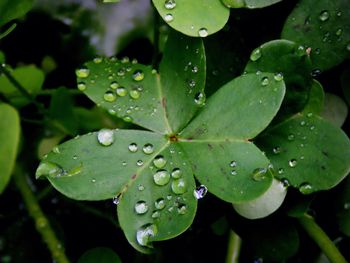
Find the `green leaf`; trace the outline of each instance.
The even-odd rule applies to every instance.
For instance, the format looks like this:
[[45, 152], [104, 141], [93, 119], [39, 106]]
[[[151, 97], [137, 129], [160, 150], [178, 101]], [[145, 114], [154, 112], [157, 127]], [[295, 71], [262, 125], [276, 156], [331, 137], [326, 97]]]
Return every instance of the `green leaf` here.
[[285, 91], [285, 86], [283, 80], [276, 80], [273, 74], [269, 73], [262, 73], [258, 75], [254, 74], [247, 74], [237, 78], [226, 84], [209, 99], [207, 104], [200, 113], [181, 133], [181, 138], [200, 140], [231, 141], [242, 141], [253, 138], [265, 128], [276, 114], [281, 104]]
[[0, 49], [0, 63], [4, 63], [5, 61], [5, 55]]
[[24, 15], [31, 9], [33, 4], [33, 0], [4, 0], [0, 1], [0, 27], [8, 22], [12, 20], [20, 17]]
[[283, 78], [287, 88], [285, 99], [283, 103], [282, 111], [278, 113], [280, 116], [291, 115], [303, 109], [308, 99], [309, 88], [312, 82], [311, 74], [311, 65], [310, 58], [307, 54], [304, 47], [298, 45], [293, 42], [286, 40], [274, 40], [264, 44], [252, 51], [249, 62], [248, 62], [244, 71], [248, 73], [265, 72], [270, 72], [275, 74], [275, 78]]
[[344, 123], [347, 117], [348, 113], [348, 107], [344, 101], [339, 97], [335, 95], [330, 93], [326, 93], [325, 96], [325, 101], [323, 110], [321, 114], [320, 115], [324, 118], [326, 119], [334, 125], [338, 127], [341, 127]]
[[231, 11], [218, 0], [211, 1], [193, 0], [190, 1], [186, 0], [152, 0], [159, 14], [168, 25], [186, 35], [196, 37], [205, 37], [214, 33], [222, 29], [228, 20]]
[[72, 98], [69, 92], [66, 88], [62, 87], [63, 88], [56, 89], [53, 94], [51, 100], [49, 111], [50, 117], [51, 115], [52, 120], [56, 122], [56, 125], [60, 126], [66, 133], [72, 135], [76, 135], [78, 127], [77, 119], [74, 113], [73, 108], [74, 107]]
[[77, 263], [93, 263], [97, 262], [104, 263], [120, 263], [122, 262], [119, 257], [112, 249], [104, 247], [96, 247], [98, 248], [94, 248], [87, 251], [78, 259]]
[[302, 0], [294, 9], [287, 19], [284, 26], [282, 34], [282, 38], [291, 40], [307, 47], [311, 47], [311, 58], [314, 70], [326, 70], [340, 63], [345, 59], [350, 57], [350, 27], [348, 23], [350, 19], [350, 11], [348, 7], [348, 0], [338, 0], [330, 2], [326, 0], [315, 1], [309, 0]]
[[19, 116], [17, 110], [10, 105], [1, 103], [0, 106], [0, 146], [1, 144], [0, 151], [0, 193], [3, 192], [10, 179], [15, 164], [17, 153], [19, 141], [20, 131], [20, 125]]
[[318, 81], [314, 80], [313, 81], [310, 87], [308, 95], [308, 99], [302, 111], [306, 113], [310, 113], [311, 112], [320, 115], [324, 108], [324, 98], [325, 96], [324, 91], [322, 86]]
[[[30, 65], [26, 66], [17, 67], [17, 68], [10, 72], [12, 75], [29, 93], [34, 94], [41, 90], [44, 80], [45, 76], [43, 72], [34, 65]], [[12, 103], [19, 107], [27, 105], [29, 102], [29, 100], [23, 96], [7, 78], [6, 76], [2, 75], [0, 77], [0, 92], [4, 94]]]
[[205, 97], [204, 91], [206, 74], [206, 65], [204, 47], [201, 39], [195, 39], [185, 36], [174, 31], [169, 35], [168, 40], [160, 66], [160, 81], [163, 95], [162, 102], [165, 106], [169, 122], [173, 132], [175, 133], [181, 130], [192, 118], [197, 110], [204, 105]]
[[350, 152], [350, 141], [344, 132], [340, 129], [335, 127], [326, 121], [312, 113], [300, 113], [281, 123], [270, 129], [257, 141], [257, 145], [264, 150], [278, 172], [279, 179], [285, 179], [294, 187], [298, 188], [304, 194], [308, 194], [316, 191], [330, 189], [339, 183], [350, 171], [350, 165], [348, 161]]
[[243, 8], [243, 7], [251, 9], [257, 8], [261, 8], [272, 5], [281, 1], [283, 0], [222, 0], [223, 4], [230, 8]]

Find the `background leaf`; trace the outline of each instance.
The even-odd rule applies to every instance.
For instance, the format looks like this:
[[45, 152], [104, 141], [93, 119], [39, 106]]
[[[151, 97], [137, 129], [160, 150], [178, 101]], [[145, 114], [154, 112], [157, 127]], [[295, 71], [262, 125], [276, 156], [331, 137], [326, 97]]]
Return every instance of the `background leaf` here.
[[278, 172], [279, 179], [287, 179], [292, 186], [298, 188], [302, 193], [307, 194], [317, 191], [329, 189], [333, 187], [337, 184], [348, 174], [350, 167], [348, 160], [350, 152], [350, 141], [344, 132], [321, 118], [311, 113], [298, 114], [268, 130], [264, 135], [255, 142], [264, 150]]
[[331, 122], [334, 126], [341, 127], [344, 123], [347, 117], [348, 113], [348, 107], [344, 101], [339, 97], [336, 95], [330, 93], [326, 93], [325, 95], [325, 99], [324, 106], [322, 113], [320, 115], [324, 118]]
[[92, 263], [96, 262], [105, 263], [120, 263], [122, 262], [119, 257], [114, 251], [109, 248], [103, 247], [96, 247], [98, 248], [94, 248], [87, 251], [78, 259], [77, 263]]
[[203, 0], [193, 0], [189, 1], [185, 0], [154, 0], [152, 1], [163, 20], [168, 23], [168, 25], [186, 35], [194, 37], [205, 37], [218, 31], [223, 28], [229, 18], [230, 12], [228, 8], [223, 5], [220, 1]]
[[330, 2], [326, 0], [315, 1], [309, 0], [302, 0], [294, 9], [287, 19], [282, 32], [282, 38], [291, 40], [307, 47], [311, 47], [311, 58], [314, 70], [326, 70], [340, 63], [350, 56], [350, 26], [348, 22], [350, 18], [350, 13], [347, 0], [338, 0]]
[[167, 43], [160, 66], [160, 81], [162, 88], [162, 102], [165, 106], [168, 119], [173, 132], [175, 133], [181, 130], [190, 120], [198, 109], [204, 105], [205, 99], [204, 91], [206, 74], [206, 65], [205, 54], [203, 44], [201, 39], [196, 39], [185, 36], [174, 31], [172, 31], [168, 38]]
[[227, 7], [232, 8], [243, 8], [243, 7], [251, 9], [258, 8], [262, 8], [279, 2], [283, 0], [222, 0], [222, 1]]
[[0, 152], [0, 194], [3, 192], [6, 186], [10, 179], [10, 177], [14, 168], [18, 148], [20, 132], [20, 123], [19, 116], [17, 110], [8, 104], [0, 103], [0, 145], [1, 143]]
[[12, 20], [20, 17], [24, 15], [32, 8], [33, 0], [2, 0], [0, 3], [0, 27], [8, 22]]

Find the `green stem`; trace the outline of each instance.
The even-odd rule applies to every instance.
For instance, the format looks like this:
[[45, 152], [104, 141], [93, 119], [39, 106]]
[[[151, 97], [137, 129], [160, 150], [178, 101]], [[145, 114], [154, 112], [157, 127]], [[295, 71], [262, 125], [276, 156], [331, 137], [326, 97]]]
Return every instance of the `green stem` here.
[[334, 263], [347, 263], [347, 261], [343, 256], [338, 249], [323, 230], [315, 221], [310, 215], [306, 214], [302, 217], [298, 218], [298, 220], [300, 224], [308, 234], [317, 244], [330, 261]]
[[230, 230], [228, 240], [228, 246], [226, 256], [226, 263], [238, 263], [239, 261], [239, 255], [241, 247], [241, 238], [232, 230]]
[[17, 166], [13, 175], [14, 181], [22, 196], [27, 209], [30, 215], [34, 221], [36, 226], [37, 230], [48, 247], [51, 253], [53, 259], [58, 263], [70, 263], [64, 252], [62, 245], [57, 238], [52, 228], [51, 227], [47, 218], [41, 209], [41, 208], [29, 186], [23, 173], [21, 167]]

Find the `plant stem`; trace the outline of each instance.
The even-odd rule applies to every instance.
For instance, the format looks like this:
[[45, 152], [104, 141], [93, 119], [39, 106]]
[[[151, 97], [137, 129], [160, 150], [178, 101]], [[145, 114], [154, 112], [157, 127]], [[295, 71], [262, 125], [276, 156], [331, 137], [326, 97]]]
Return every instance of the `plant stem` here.
[[241, 238], [232, 230], [230, 230], [229, 233], [228, 242], [228, 246], [226, 256], [226, 263], [238, 263], [240, 250], [241, 248]]
[[323, 230], [315, 221], [310, 215], [306, 214], [302, 217], [298, 218], [298, 220], [300, 224], [308, 234], [317, 244], [330, 261], [334, 263], [347, 263], [347, 261], [343, 256], [338, 249]]
[[25, 177], [20, 166], [17, 166], [13, 175], [14, 181], [22, 196], [27, 209], [30, 215], [34, 221], [36, 226], [37, 231], [39, 232], [43, 240], [47, 245], [51, 253], [53, 259], [58, 263], [70, 263], [64, 252], [62, 245], [57, 238], [52, 228], [51, 227], [47, 218], [43, 212], [33, 193], [30, 189]]

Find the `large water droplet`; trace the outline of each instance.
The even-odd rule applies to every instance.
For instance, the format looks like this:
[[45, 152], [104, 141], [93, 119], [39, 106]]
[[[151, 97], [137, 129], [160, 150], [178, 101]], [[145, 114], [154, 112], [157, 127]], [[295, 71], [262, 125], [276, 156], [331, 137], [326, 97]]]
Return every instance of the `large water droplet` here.
[[175, 8], [176, 7], [176, 3], [175, 0], [166, 0], [164, 5], [166, 9], [171, 10]]
[[321, 12], [319, 16], [319, 20], [323, 22], [328, 20], [330, 16], [328, 11], [326, 10], [325, 10]]
[[122, 87], [118, 87], [116, 90], [116, 94], [121, 97], [126, 96], [127, 95], [127, 91], [126, 88]]
[[291, 161], [290, 159], [288, 163], [290, 167], [294, 168], [297, 164], [297, 160], [295, 159], [291, 159]]
[[181, 169], [177, 168], [174, 168], [171, 173], [172, 178], [177, 179], [181, 177], [182, 173]]
[[199, 28], [198, 34], [200, 37], [204, 37], [208, 36], [208, 30], [205, 28], [201, 28], [200, 30]]
[[167, 161], [166, 160], [162, 155], [158, 155], [158, 157], [157, 155], [153, 161], [154, 166], [160, 169], [161, 168], [162, 168], [166, 165]]
[[145, 154], [152, 154], [154, 151], [154, 146], [152, 144], [148, 143], [147, 145], [146, 143], [143, 147], [143, 149], [142, 149]]
[[136, 99], [135, 100], [140, 98], [140, 92], [136, 89], [132, 89], [134, 90], [130, 90], [129, 94], [132, 99]]
[[46, 162], [41, 162], [39, 166], [36, 171], [36, 178], [42, 177], [43, 176], [47, 176], [53, 178], [59, 177], [63, 175], [65, 173], [62, 167], [52, 162], [44, 161]]
[[104, 146], [110, 146], [114, 141], [114, 131], [109, 129], [101, 129], [97, 134], [97, 139], [100, 144]]
[[87, 78], [89, 76], [90, 72], [90, 70], [88, 68], [84, 67], [81, 68], [76, 70], [75, 72], [77, 77], [80, 78]]
[[256, 61], [261, 58], [262, 54], [261, 52], [261, 48], [257, 48], [253, 50], [250, 56], [250, 60], [254, 62], [255, 61]]
[[267, 169], [265, 168], [257, 168], [253, 171], [252, 176], [253, 180], [256, 181], [261, 181], [265, 179], [266, 177]]
[[129, 144], [128, 148], [130, 152], [134, 153], [137, 152], [138, 148], [137, 144], [136, 143], [132, 143], [130, 144]]
[[181, 178], [179, 179], [173, 180], [171, 186], [172, 191], [176, 194], [181, 194], [185, 193], [187, 189], [187, 185], [185, 180]]
[[170, 175], [168, 171], [164, 170], [158, 170], [153, 176], [153, 177], [155, 184], [162, 186], [167, 184], [168, 183], [170, 179]]
[[164, 17], [164, 20], [169, 23], [170, 22], [172, 22], [174, 18], [173, 15], [169, 13], [170, 14], [166, 14]]
[[144, 78], [144, 72], [141, 70], [137, 70], [133, 73], [132, 78], [136, 81], [142, 81]]
[[145, 163], [141, 160], [137, 160], [136, 164], [137, 166], [141, 166]]
[[114, 90], [115, 90], [119, 87], [119, 83], [116, 81], [112, 81], [110, 84], [110, 88]]
[[300, 185], [299, 190], [302, 194], [309, 194], [313, 192], [313, 187], [308, 183], [304, 183]]
[[145, 201], [139, 201], [136, 203], [134, 208], [136, 213], [139, 214], [145, 214], [148, 210], [148, 206]]
[[82, 91], [86, 90], [86, 84], [83, 82], [79, 82], [77, 85], [78, 90]]
[[115, 93], [111, 91], [108, 91], [104, 94], [103, 99], [107, 102], [113, 102], [115, 101], [117, 97]]
[[138, 229], [136, 233], [136, 239], [139, 245], [144, 246], [148, 246], [151, 237], [153, 237], [157, 234], [158, 230], [155, 224], [147, 224]]
[[164, 209], [165, 205], [165, 200], [162, 198], [160, 198], [156, 200], [155, 203], [155, 208], [159, 210], [160, 210]]
[[195, 189], [193, 193], [195, 198], [198, 200], [203, 198], [207, 193], [208, 190], [206, 186], [205, 185], [201, 185]]

